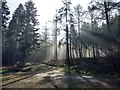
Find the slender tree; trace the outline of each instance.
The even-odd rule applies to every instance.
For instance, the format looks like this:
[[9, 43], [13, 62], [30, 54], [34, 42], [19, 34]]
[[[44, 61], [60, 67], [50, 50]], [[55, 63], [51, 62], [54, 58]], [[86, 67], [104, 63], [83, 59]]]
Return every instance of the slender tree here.
[[37, 8], [35, 8], [34, 3], [30, 0], [31, 1], [27, 1], [25, 4], [25, 15], [24, 13], [25, 17], [24, 19], [25, 25], [25, 30], [23, 32], [23, 40], [24, 38], [23, 43], [23, 49], [25, 52], [25, 57], [30, 54], [31, 54], [32, 50], [37, 49], [38, 45], [39, 45], [38, 42], [39, 38], [38, 40], [39, 36], [39, 32], [38, 34], [39, 27], [38, 29], [37, 27], [39, 24], [37, 17], [38, 16], [37, 13]]
[[2, 63], [5, 64], [9, 64], [8, 59], [9, 58], [5, 56], [8, 56], [8, 48], [9, 50], [8, 46], [9, 48], [8, 43], [8, 23], [10, 16], [9, 18], [10, 12], [8, 5], [7, 7], [7, 2], [2, 2], [1, 10], [2, 18], [2, 29], [1, 27], [2, 31], [2, 61], [3, 59]]
[[57, 9], [56, 12], [55, 19], [53, 20], [55, 25], [54, 36], [54, 46], [55, 44], [54, 49], [54, 60], [58, 60], [58, 55], [57, 50], [58, 52], [57, 47], [57, 42], [58, 34], [57, 36], [58, 30], [58, 22]]
[[19, 57], [23, 55], [18, 54], [20, 55], [16, 55], [21, 52], [22, 53], [24, 53], [20, 51], [20, 49], [22, 46], [21, 47], [22, 43], [21, 45], [22, 39], [21, 40], [22, 36], [22, 32], [23, 32], [25, 27], [24, 22], [24, 8], [22, 4], [19, 4], [19, 6], [15, 11], [12, 17], [12, 19], [9, 24], [9, 44], [10, 48], [9, 46], [10, 49], [9, 54], [9, 58], [11, 61], [11, 62], [15, 63], [17, 60], [14, 59], [22, 59]]
[[[77, 4], [75, 8], [74, 6], [75, 17], [77, 17], [77, 21], [76, 19], [77, 23], [77, 27], [78, 37], [80, 39], [81, 38], [80, 34], [80, 30], [82, 23], [82, 16], [84, 13], [81, 5], [79, 3], [78, 6]], [[75, 48], [78, 48], [79, 54], [79, 58], [83, 57], [82, 56], [82, 49], [81, 51], [82, 47], [82, 46], [80, 42], [78, 42], [80, 41], [76, 42], [78, 47]]]

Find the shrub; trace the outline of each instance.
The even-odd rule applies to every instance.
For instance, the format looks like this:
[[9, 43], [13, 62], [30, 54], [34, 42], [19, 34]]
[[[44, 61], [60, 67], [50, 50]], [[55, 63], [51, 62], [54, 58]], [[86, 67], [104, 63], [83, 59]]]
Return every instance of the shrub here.
[[32, 70], [31, 67], [24, 67], [26, 68], [22, 68], [21, 71], [23, 72], [27, 72]]

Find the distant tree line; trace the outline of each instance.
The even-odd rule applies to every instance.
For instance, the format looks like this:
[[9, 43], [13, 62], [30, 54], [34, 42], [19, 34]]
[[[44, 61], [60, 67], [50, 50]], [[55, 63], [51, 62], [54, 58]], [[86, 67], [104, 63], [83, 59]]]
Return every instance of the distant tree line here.
[[[106, 2], [102, 0], [92, 0], [89, 5], [87, 10], [83, 10], [82, 6], [78, 3], [72, 10], [70, 7], [71, 2], [64, 2], [64, 6], [58, 10], [54, 20], [55, 23], [54, 38], [55, 49], [57, 49], [57, 42], [59, 42], [58, 48], [60, 46], [64, 38], [62, 40], [58, 41], [57, 36], [59, 31], [67, 31], [65, 38], [66, 38], [66, 42], [64, 43], [67, 47], [66, 51], [68, 54], [68, 59], [70, 60], [73, 58], [98, 58], [102, 56], [106, 57], [111, 55], [115, 55], [119, 56], [120, 54], [120, 2]], [[19, 61], [23, 63], [24, 63], [28, 55], [30, 55], [33, 50], [38, 50], [38, 47], [39, 48], [43, 49], [40, 51], [44, 54], [43, 57], [46, 55], [48, 43], [52, 45], [52, 41], [48, 41], [48, 35], [47, 28], [46, 26], [45, 31], [41, 36], [38, 32], [39, 28], [38, 27], [39, 23], [37, 19], [37, 9], [34, 5], [34, 3], [30, 0], [25, 3], [25, 5], [19, 4], [19, 5], [14, 12], [11, 21], [9, 15], [10, 15], [10, 11], [8, 5], [7, 7], [7, 2], [3, 2], [1, 7], [2, 13], [2, 63], [3, 65], [10, 64], [14, 64]], [[58, 50], [54, 50], [55, 52], [55, 59], [57, 59], [58, 55]], [[66, 28], [62, 27], [62, 25], [65, 21], [65, 17], [66, 19]]]
[[[65, 28], [64, 27], [61, 29], [60, 30], [68, 31], [68, 43], [67, 41], [65, 42], [69, 44], [65, 44], [70, 48], [66, 52], [68, 51], [69, 55], [69, 58], [76, 58], [77, 55], [77, 58], [96, 58], [109, 56], [114, 55], [112, 56], [116, 55], [119, 56], [120, 52], [120, 2], [108, 2], [101, 0], [92, 0], [89, 5], [87, 10], [83, 10], [82, 6], [79, 4], [74, 7], [74, 10], [70, 8], [70, 6], [71, 2], [68, 0], [68, 2], [64, 2], [67, 0], [63, 0], [65, 5], [63, 7], [58, 10], [57, 23], [61, 25], [62, 22], [66, 22], [61, 18], [67, 18], [68, 28], [68, 30]], [[76, 53], [76, 57], [74, 53], [74, 51]], [[63, 40], [59, 41], [60, 42]], [[58, 28], [60, 28], [59, 26]], [[67, 36], [66, 37], [67, 39]]]

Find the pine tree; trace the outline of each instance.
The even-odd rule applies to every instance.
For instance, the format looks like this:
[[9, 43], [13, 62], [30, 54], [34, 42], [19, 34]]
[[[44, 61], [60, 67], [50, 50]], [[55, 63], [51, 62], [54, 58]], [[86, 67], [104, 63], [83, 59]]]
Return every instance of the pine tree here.
[[35, 8], [34, 4], [31, 0], [25, 3], [25, 29], [23, 33], [24, 45], [24, 47], [23, 47], [26, 53], [26, 55], [30, 54], [32, 50], [36, 49], [38, 45], [38, 39], [39, 41], [38, 37], [39, 39], [39, 33], [37, 31], [40, 29], [36, 27], [40, 24], [39, 23], [37, 19], [37, 15], [38, 17], [37, 12], [37, 8]]
[[[79, 4], [78, 4], [74, 7], [74, 11], [77, 24], [77, 29], [78, 37], [76, 38], [81, 39], [80, 36], [81, 38], [80, 31], [82, 30], [80, 30], [82, 23], [82, 17], [84, 13], [81, 5]], [[76, 48], [78, 48], [79, 54], [80, 59], [82, 56], [82, 52], [81, 48], [82, 48], [81, 42], [77, 40], [76, 45], [75, 49]], [[77, 56], [78, 56], [78, 55], [77, 54]]]
[[2, 2], [2, 29], [3, 29], [7, 28], [9, 17], [10, 14], [9, 7], [7, 6], [7, 2]]
[[1, 13], [2, 11], [2, 63], [5, 64], [10, 63], [8, 61], [8, 57], [5, 57], [9, 54], [7, 53], [8, 47], [8, 25], [9, 17], [10, 13], [9, 8], [7, 5], [7, 2], [2, 2]]
[[[9, 53], [9, 58], [13, 64], [18, 60], [15, 59], [21, 59], [20, 57], [20, 55], [21, 57], [20, 52], [23, 53], [25, 52], [21, 52], [22, 43], [21, 45], [22, 39], [22, 33], [24, 30], [24, 8], [22, 4], [19, 4], [19, 6], [15, 11], [12, 17], [12, 19], [9, 24], [9, 47], [10, 45], [9, 50], [10, 48]], [[19, 52], [19, 56], [18, 54]]]

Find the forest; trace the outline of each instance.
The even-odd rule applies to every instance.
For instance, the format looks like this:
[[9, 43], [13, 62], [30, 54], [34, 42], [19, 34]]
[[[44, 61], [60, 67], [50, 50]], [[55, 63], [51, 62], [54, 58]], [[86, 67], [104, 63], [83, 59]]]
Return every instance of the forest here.
[[[25, 76], [23, 72], [29, 75], [38, 72], [38, 73], [56, 68], [70, 74], [73, 73], [73, 74], [91, 76], [105, 76], [109, 78], [112, 77], [117, 78], [117, 80], [120, 80], [120, 1], [116, 1], [114, 0], [110, 1], [104, 0], [91, 0], [85, 11], [80, 3], [73, 7], [71, 7], [72, 1], [70, 0], [60, 0], [63, 2], [63, 6], [57, 10], [53, 17], [52, 24], [52, 29], [47, 27], [49, 22], [47, 20], [44, 28], [39, 28], [40, 24], [38, 18], [41, 15], [38, 15], [37, 10], [40, 8], [36, 8], [35, 5], [34, 0], [28, 0], [24, 5], [20, 4], [12, 14], [11, 20], [10, 17], [10, 11], [7, 2], [1, 2], [1, 16], [2, 20], [1, 31], [1, 41], [0, 43], [2, 47], [2, 65], [0, 68], [0, 74], [3, 74], [2, 80], [3, 82], [3, 86], [6, 86], [8, 82], [6, 79], [6, 73], [7, 75], [11, 72], [22, 72], [23, 76]], [[120, 81], [117, 82], [118, 86], [120, 85]], [[55, 88], [60, 86], [53, 85]], [[14, 76], [10, 76], [9, 79]], [[86, 87], [88, 86], [82, 85]]]

